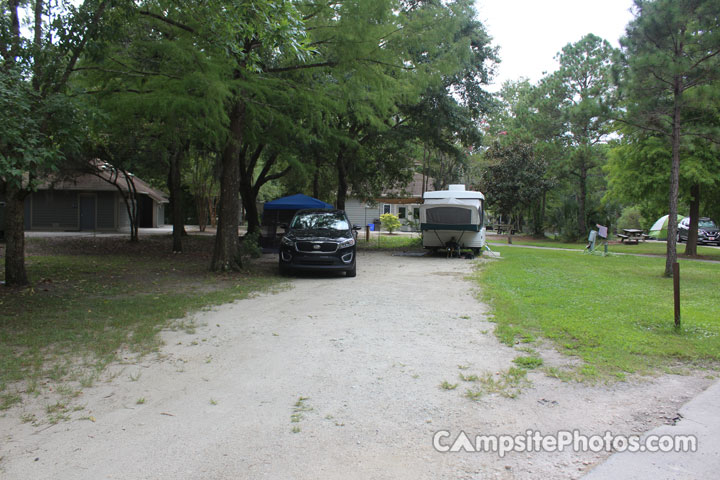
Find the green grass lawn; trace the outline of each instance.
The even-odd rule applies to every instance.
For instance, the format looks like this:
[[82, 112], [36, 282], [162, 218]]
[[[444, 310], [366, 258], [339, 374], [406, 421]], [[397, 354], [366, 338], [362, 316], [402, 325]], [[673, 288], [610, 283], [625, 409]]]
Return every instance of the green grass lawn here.
[[532, 340], [538, 336], [550, 339], [562, 352], [580, 357], [585, 362], [576, 374], [581, 378], [607, 377], [613, 375], [621, 377], [628, 373], [647, 374], [684, 365], [716, 367], [720, 356], [720, 265], [681, 260], [681, 291], [682, 327], [679, 332], [674, 331], [672, 279], [663, 277], [664, 259], [618, 255], [605, 257], [550, 250], [494, 247], [502, 256], [501, 260], [485, 262], [479, 269], [476, 278], [482, 287], [483, 297], [493, 307], [499, 339], [508, 344]]
[[21, 394], [40, 393], [41, 385], [91, 384], [108, 363], [116, 359], [120, 350], [145, 353], [158, 347], [158, 332], [189, 312], [246, 297], [253, 292], [267, 289], [283, 281], [272, 266], [252, 265], [243, 273], [218, 275], [208, 272], [213, 237], [184, 239], [186, 253], [172, 255], [169, 237], [141, 239], [140, 244], [132, 245], [124, 239], [93, 238], [81, 239], [29, 240], [26, 264], [33, 286], [21, 289], [0, 288], [0, 410], [20, 400], [16, 386], [20, 381]]
[[[616, 253], [624, 253], [650, 255], [665, 255], [667, 246], [665, 242], [651, 241], [645, 241], [636, 245], [630, 244], [619, 244], [613, 243], [608, 246], [609, 252]], [[521, 245], [541, 247], [564, 248], [578, 250], [584, 250], [588, 242], [582, 242], [570, 243], [557, 241], [550, 239], [531, 239], [528, 237], [519, 237], [513, 240], [513, 245]], [[698, 246], [698, 254], [700, 258], [720, 261], [720, 249], [707, 246]], [[490, 236], [487, 241], [498, 245], [503, 244], [507, 244], [507, 237]], [[677, 250], [680, 257], [684, 257], [685, 243], [677, 245]], [[602, 244], [598, 244], [596, 248], [602, 250], [603, 248]]]

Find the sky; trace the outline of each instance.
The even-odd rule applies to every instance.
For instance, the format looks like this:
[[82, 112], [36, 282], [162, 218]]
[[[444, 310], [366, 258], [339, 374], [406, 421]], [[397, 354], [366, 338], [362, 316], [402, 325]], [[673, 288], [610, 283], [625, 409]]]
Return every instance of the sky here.
[[500, 46], [500, 62], [493, 86], [488, 89], [494, 92], [499, 90], [505, 80], [517, 80], [521, 77], [527, 77], [533, 84], [543, 77], [543, 72], [551, 72], [557, 70], [557, 63], [554, 58], [566, 44], [578, 42], [585, 34], [592, 33], [607, 40], [615, 47], [619, 47], [618, 39], [624, 35], [625, 27], [633, 17], [630, 11], [632, 0], [476, 0], [479, 21], [482, 21], [491, 37], [493, 45]]

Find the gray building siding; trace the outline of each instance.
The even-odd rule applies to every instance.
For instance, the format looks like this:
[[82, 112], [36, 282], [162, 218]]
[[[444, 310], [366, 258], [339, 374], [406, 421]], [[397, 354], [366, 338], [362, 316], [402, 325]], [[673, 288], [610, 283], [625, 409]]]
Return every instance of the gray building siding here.
[[97, 192], [97, 229], [116, 229], [115, 202], [115, 197], [118, 195], [113, 192]]
[[127, 207], [125, 202], [123, 198], [119, 195], [118, 195], [115, 202], [115, 207], [117, 214], [117, 229], [121, 231], [130, 231], [130, 221], [129, 216], [127, 212]]
[[165, 224], [165, 208], [163, 204], [155, 204], [156, 206], [156, 222], [154, 226], [154, 227], [158, 227], [161, 226]]
[[55, 191], [37, 191], [32, 194], [31, 205], [31, 217], [30, 228], [37, 228], [66, 229], [76, 229], [79, 227], [78, 220], [78, 202], [77, 193], [73, 192]]
[[116, 230], [116, 199], [118, 195], [114, 192], [88, 192], [45, 190], [40, 190], [27, 197], [25, 203], [25, 230], [37, 229], [42, 230], [80, 230], [80, 196], [86, 199], [91, 198], [94, 203], [94, 219], [87, 220], [92, 228], [100, 230]]

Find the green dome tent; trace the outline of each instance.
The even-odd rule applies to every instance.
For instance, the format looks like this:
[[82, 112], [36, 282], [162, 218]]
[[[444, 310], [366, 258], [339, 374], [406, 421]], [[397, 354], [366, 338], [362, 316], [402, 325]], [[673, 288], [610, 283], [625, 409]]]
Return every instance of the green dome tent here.
[[[668, 221], [669, 215], [665, 215], [657, 220], [650, 229], [649, 236], [657, 240], [667, 240], [667, 235]], [[677, 218], [678, 223], [684, 219], [684, 216], [678, 215]]]

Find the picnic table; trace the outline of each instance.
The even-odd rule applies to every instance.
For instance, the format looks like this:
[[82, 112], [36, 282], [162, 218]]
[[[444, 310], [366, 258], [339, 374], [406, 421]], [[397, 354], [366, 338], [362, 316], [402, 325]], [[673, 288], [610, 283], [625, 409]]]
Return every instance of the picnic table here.
[[516, 233], [515, 232], [515, 227], [511, 224], [497, 224], [496, 227], [496, 231], [498, 234], [502, 234], [504, 232], [509, 232], [512, 234]]
[[638, 244], [639, 241], [642, 240], [644, 241], [646, 237], [644, 234], [643, 230], [637, 229], [623, 229], [623, 234], [617, 234], [615, 235], [621, 239], [621, 243], [634, 244]]

